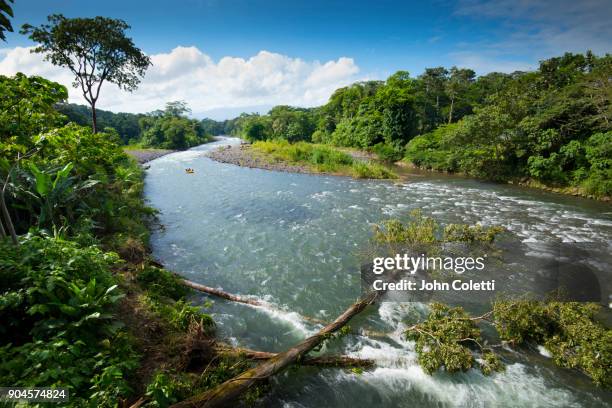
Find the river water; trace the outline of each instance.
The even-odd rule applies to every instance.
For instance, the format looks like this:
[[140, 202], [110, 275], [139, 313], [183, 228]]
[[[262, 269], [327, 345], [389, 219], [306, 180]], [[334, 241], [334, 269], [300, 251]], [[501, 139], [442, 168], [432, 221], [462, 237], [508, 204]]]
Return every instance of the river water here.
[[[153, 253], [164, 265], [193, 281], [267, 301], [271, 307], [253, 307], [200, 296], [195, 297], [214, 316], [219, 337], [232, 344], [265, 351], [280, 352], [321, 328], [303, 315], [331, 321], [360, 296], [359, 253], [368, 246], [373, 224], [392, 217], [405, 217], [409, 210], [418, 208], [441, 223], [474, 223], [504, 225], [525, 251], [515, 256], [528, 265], [528, 253], [541, 242], [588, 242], [592, 249], [590, 263], [608, 275], [610, 268], [608, 254], [612, 253], [612, 205], [527, 189], [434, 174], [413, 174], [401, 182], [356, 180], [343, 177], [282, 173], [218, 163], [204, 157], [206, 152], [222, 145], [240, 143], [236, 138], [223, 138], [216, 142], [164, 156], [149, 163], [145, 192], [150, 204], [159, 210], [162, 229], [152, 234]], [[376, 368], [357, 374], [348, 370], [300, 368], [275, 376], [270, 396], [262, 404], [273, 407], [447, 407], [533, 406], [596, 407], [612, 404], [610, 394], [597, 389], [581, 374], [555, 367], [544, 350], [521, 354], [505, 350], [506, 371], [487, 377], [474, 370], [464, 373], [427, 375], [417, 366], [414, 345], [401, 336], [407, 320], [426, 314], [425, 304], [386, 302], [369, 309], [351, 322], [352, 333], [326, 345], [322, 352], [331, 351], [376, 360]], [[189, 166], [195, 170], [194, 175], [184, 172]]]

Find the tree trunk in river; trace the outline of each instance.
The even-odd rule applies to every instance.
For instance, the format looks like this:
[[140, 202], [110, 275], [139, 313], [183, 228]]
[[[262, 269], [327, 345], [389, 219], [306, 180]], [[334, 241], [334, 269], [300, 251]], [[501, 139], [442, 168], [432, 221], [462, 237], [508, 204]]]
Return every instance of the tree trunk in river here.
[[[227, 292], [190, 281], [183, 278], [177, 274], [177, 275], [181, 280], [182, 284], [188, 287], [201, 292], [228, 300], [259, 307], [263, 307], [267, 306], [273, 309], [273, 306], [265, 302], [254, 299], [247, 298]], [[312, 323], [321, 324], [328, 324], [323, 320], [307, 316], [301, 316], [303, 319]], [[163, 268], [164, 266], [155, 262], [158, 266]]]
[[263, 306], [263, 303], [257, 300], [246, 298], [226, 292], [222, 290], [213, 288], [184, 279], [178, 275], [184, 285], [191, 288], [196, 290], [202, 292], [226, 299], [232, 301], [251, 305], [258, 306]]
[[379, 292], [371, 292], [351, 306], [333, 322], [323, 328], [319, 332], [286, 351], [279, 354], [206, 392], [195, 396], [187, 400], [174, 404], [172, 408], [201, 407], [224, 407], [236, 399], [251, 386], [260, 380], [266, 379], [282, 371], [288, 366], [301, 360], [307, 353], [320, 344], [332, 334], [349, 322], [351, 318], [358, 314], [377, 299]]
[[[374, 360], [357, 358], [341, 355], [327, 355], [329, 356], [306, 357], [300, 361], [301, 365], [309, 366], [328, 367], [370, 367], [374, 366]], [[243, 356], [252, 360], [268, 360], [277, 356], [278, 353], [260, 351], [243, 348], [238, 348], [216, 344], [215, 349], [216, 352], [237, 357]]]

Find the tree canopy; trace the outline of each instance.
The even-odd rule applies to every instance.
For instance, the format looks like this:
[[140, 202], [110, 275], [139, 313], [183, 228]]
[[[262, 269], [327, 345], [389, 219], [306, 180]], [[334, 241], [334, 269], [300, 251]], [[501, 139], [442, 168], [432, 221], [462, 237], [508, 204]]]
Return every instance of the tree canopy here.
[[13, 28], [11, 23], [8, 17], [14, 17], [12, 7], [8, 4], [13, 2], [13, 0], [0, 0], [0, 40], [6, 41], [6, 36], [5, 31], [13, 32]]
[[106, 81], [116, 84], [120, 88], [130, 92], [136, 89], [151, 62], [149, 57], [142, 52], [125, 33], [130, 27], [124, 20], [103, 17], [87, 18], [67, 18], [60, 14], [55, 14], [48, 17], [48, 23], [35, 27], [28, 24], [23, 25], [21, 33], [29, 35], [29, 38], [38, 44], [31, 52], [45, 54], [45, 59], [58, 66], [68, 68], [74, 75], [74, 86], [79, 88], [92, 110], [92, 127], [95, 134], [97, 130], [96, 112], [95, 107], [99, 97], [102, 84]]

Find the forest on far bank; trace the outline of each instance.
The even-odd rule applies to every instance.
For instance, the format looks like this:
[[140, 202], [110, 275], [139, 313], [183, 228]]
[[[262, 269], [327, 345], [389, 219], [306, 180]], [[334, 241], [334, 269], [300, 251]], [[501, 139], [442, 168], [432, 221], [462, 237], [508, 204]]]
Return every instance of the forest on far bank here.
[[[101, 128], [109, 127], [116, 130], [123, 144], [176, 149], [186, 148], [205, 141], [212, 135], [231, 134], [253, 141], [279, 139], [291, 142], [303, 141], [371, 150], [383, 160], [391, 162], [402, 160], [423, 168], [464, 174], [489, 180], [519, 182], [574, 189], [584, 194], [600, 197], [612, 195], [612, 55], [596, 56], [589, 51], [584, 54], [569, 53], [542, 61], [535, 72], [494, 73], [478, 76], [469, 68], [427, 68], [420, 76], [412, 77], [405, 71], [399, 71], [384, 81], [359, 82], [336, 90], [325, 105], [313, 108], [302, 108], [282, 105], [272, 108], [266, 115], [242, 113], [239, 117], [223, 121], [188, 119], [189, 109], [184, 102], [169, 102], [166, 109], [146, 114], [115, 113], [97, 110]], [[86, 126], [90, 115], [86, 106], [61, 104], [56, 108], [70, 120]]]

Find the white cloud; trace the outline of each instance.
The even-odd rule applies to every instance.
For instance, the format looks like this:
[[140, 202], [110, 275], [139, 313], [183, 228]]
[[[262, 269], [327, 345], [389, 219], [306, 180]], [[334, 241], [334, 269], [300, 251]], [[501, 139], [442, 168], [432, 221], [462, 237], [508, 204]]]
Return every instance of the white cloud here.
[[[343, 57], [323, 63], [316, 61], [306, 61], [267, 51], [262, 51], [247, 59], [232, 57], [225, 57], [216, 62], [197, 48], [178, 46], [168, 53], [151, 55], [153, 65], [147, 72], [146, 77], [134, 93], [123, 92], [111, 84], [104, 84], [98, 106], [102, 109], [130, 112], [145, 112], [160, 108], [169, 100], [186, 100], [194, 112], [203, 112], [212, 109], [284, 104], [300, 106], [314, 106], [325, 103], [335, 89], [355, 81], [359, 69], [352, 58]], [[43, 60], [40, 55], [30, 53], [31, 48], [18, 47], [0, 51], [0, 74], [12, 75], [19, 71], [29, 75], [40, 75], [63, 84], [69, 88], [70, 100], [77, 103], [85, 103], [79, 91], [71, 86], [73, 79], [68, 70], [56, 67]]]
[[538, 61], [568, 52], [584, 53], [589, 48], [597, 54], [604, 54], [612, 51], [612, 25], [609, 21], [612, 14], [612, 0], [461, 0], [456, 6], [455, 15], [463, 19], [479, 19], [494, 22], [497, 28], [491, 31], [492, 37], [477, 42], [458, 44], [458, 50], [448, 55], [457, 65], [473, 67], [480, 74], [492, 71], [511, 72], [515, 70], [535, 69], [538, 65]]

